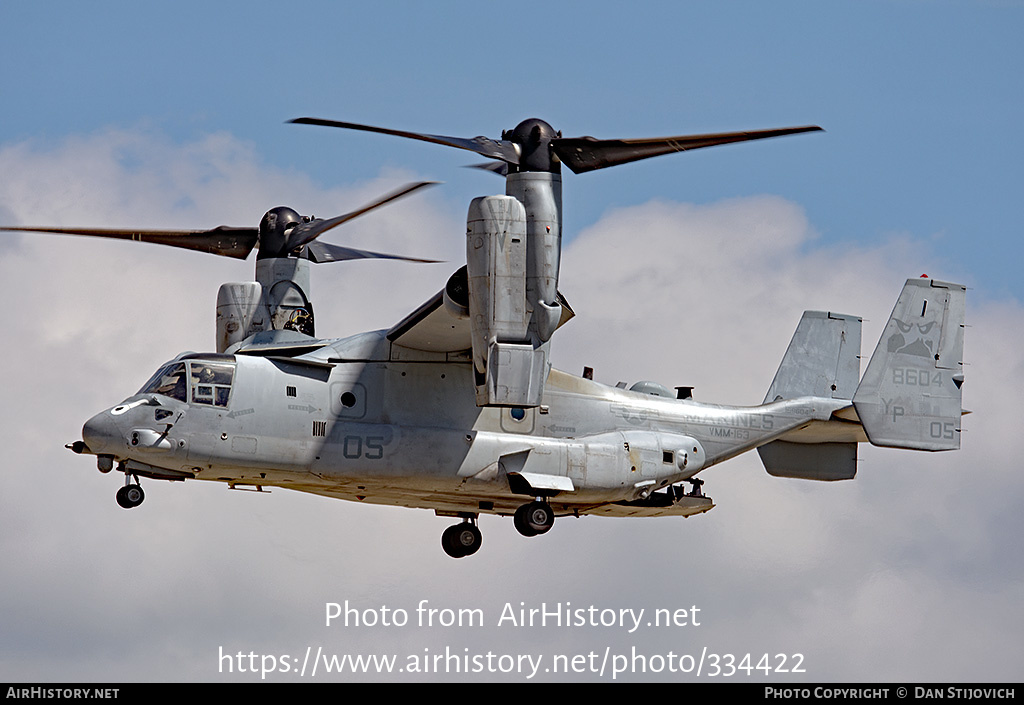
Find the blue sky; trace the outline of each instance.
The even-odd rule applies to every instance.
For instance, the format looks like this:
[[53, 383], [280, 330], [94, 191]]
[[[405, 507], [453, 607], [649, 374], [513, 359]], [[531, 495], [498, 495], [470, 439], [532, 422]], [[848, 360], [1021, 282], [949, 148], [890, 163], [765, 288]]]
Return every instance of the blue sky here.
[[5, 3], [0, 12], [11, 32], [0, 49], [0, 90], [6, 105], [0, 140], [48, 143], [113, 127], [149, 129], [178, 142], [221, 130], [252, 144], [269, 165], [301, 170], [323, 184], [370, 177], [387, 164], [409, 168], [449, 183], [444, 195], [458, 205], [486, 186], [486, 178], [457, 170], [471, 155], [374, 135], [334, 134], [322, 129], [284, 125], [284, 120], [306, 114], [443, 134], [496, 136], [529, 115], [543, 117], [567, 134], [605, 137], [652, 136], [819, 123], [827, 134], [718, 149], [621, 168], [620, 175], [567, 176], [568, 237], [611, 208], [657, 198], [704, 202], [754, 192], [770, 192], [799, 201], [825, 240], [872, 243], [902, 232], [934, 241], [953, 273], [966, 272], [982, 295], [1021, 297], [1019, 219], [1024, 150], [1019, 132], [1024, 49], [1018, 41], [1024, 10], [1019, 3], [878, 1], [852, 3], [640, 3], [627, 11], [613, 3], [294, 3], [177, 3], [172, 8], [145, 3]]
[[[1023, 2], [868, 0], [861, 2], [582, 3], [10, 2], [0, 3], [0, 224], [166, 227], [254, 226], [269, 207], [285, 204], [324, 217], [347, 211], [405, 181], [429, 179], [446, 183], [330, 233], [332, 242], [447, 260], [444, 264], [364, 263], [313, 274], [320, 335], [341, 335], [391, 325], [438, 290], [463, 255], [465, 216], [470, 198], [504, 190], [499, 179], [463, 166], [479, 161], [470, 153], [390, 137], [284, 124], [306, 115], [454, 136], [499, 135], [526, 117], [542, 117], [569, 136], [643, 137], [818, 124], [825, 132], [697, 151], [564, 178], [565, 244], [560, 287], [579, 315], [561, 331], [553, 362], [572, 373], [593, 365], [596, 380], [694, 385], [698, 400], [757, 404], [762, 398], [803, 309], [828, 309], [865, 316], [862, 354], [869, 354], [904, 279], [924, 273], [969, 285], [963, 449], [954, 453], [926, 454], [863, 448], [857, 481], [806, 483], [769, 478], [753, 454], [710, 469], [706, 486], [716, 510], [686, 521], [564, 520], [540, 540], [519, 537], [506, 519], [483, 517], [484, 547], [472, 560], [451, 561], [437, 543], [446, 522], [427, 512], [363, 506], [280, 491], [259, 498], [211, 483], [146, 483], [146, 505], [127, 513], [113, 503], [119, 480], [65, 450], [87, 418], [135, 391], [166, 358], [212, 347], [216, 287], [252, 277], [252, 264], [138, 245], [7, 234], [0, 242], [0, 294], [8, 303], [7, 340], [0, 357], [9, 384], [0, 418], [8, 472], [0, 501], [0, 681], [253, 680], [216, 670], [218, 649], [281, 653], [305, 650], [415, 653], [437, 648], [581, 654], [591, 650], [801, 652], [809, 670], [777, 681], [1016, 681], [1024, 654], [1024, 575], [1017, 541], [1024, 527], [1018, 380], [1024, 371], [1024, 283], [1021, 276]], [[599, 630], [347, 630], [322, 626], [324, 603], [347, 599], [362, 605], [480, 607], [495, 619], [504, 603], [555, 601], [614, 607], [702, 607], [702, 630], [627, 635]]]

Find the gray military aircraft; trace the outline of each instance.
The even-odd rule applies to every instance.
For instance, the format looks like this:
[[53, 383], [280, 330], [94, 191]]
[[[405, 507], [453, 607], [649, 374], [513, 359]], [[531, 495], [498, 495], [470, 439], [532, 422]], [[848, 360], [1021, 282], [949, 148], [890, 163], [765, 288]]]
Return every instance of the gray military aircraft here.
[[805, 312], [762, 405], [748, 408], [695, 402], [686, 387], [671, 391], [653, 381], [612, 387], [550, 367], [553, 335], [574, 313], [557, 288], [561, 240], [561, 163], [578, 173], [687, 149], [820, 130], [816, 127], [635, 140], [564, 138], [542, 120], [526, 120], [499, 140], [454, 138], [304, 117], [292, 122], [385, 133], [469, 150], [497, 161], [485, 167], [506, 176], [506, 195], [473, 199], [467, 219], [467, 263], [452, 275], [443, 289], [391, 328], [334, 340], [317, 337], [309, 294], [310, 264], [370, 257], [414, 259], [321, 243], [318, 238], [329, 229], [428, 185], [412, 184], [352, 213], [321, 221], [282, 207], [267, 212], [258, 228], [220, 227], [204, 231], [150, 231], [70, 228], [6, 228], [138, 240], [245, 259], [257, 245], [256, 282], [222, 284], [217, 301], [216, 352], [181, 354], [160, 367], [138, 393], [89, 419], [71, 450], [96, 457], [99, 470], [124, 472], [125, 482], [115, 497], [122, 508], [135, 508], [145, 499], [139, 479], [220, 481], [235, 489], [285, 488], [353, 501], [427, 509], [460, 520], [443, 531], [441, 544], [455, 559], [476, 553], [482, 542], [476, 519], [483, 513], [510, 516], [521, 535], [536, 536], [551, 530], [556, 516], [654, 517], [695, 515], [713, 508], [699, 475], [709, 467], [756, 448], [769, 474], [815, 480], [852, 480], [857, 470], [857, 443], [935, 451], [959, 448], [965, 287], [928, 278], [908, 279], [862, 378], [860, 374], [861, 318], [819, 310]]

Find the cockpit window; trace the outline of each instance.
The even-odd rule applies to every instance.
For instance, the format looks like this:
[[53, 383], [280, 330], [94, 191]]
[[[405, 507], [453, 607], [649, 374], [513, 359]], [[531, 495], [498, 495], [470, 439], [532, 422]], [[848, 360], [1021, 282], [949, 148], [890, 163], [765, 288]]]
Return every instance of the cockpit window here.
[[194, 359], [183, 362], [170, 363], [161, 368], [138, 393], [143, 394], [160, 394], [180, 401], [219, 407], [227, 407], [232, 383], [235, 366], [234, 361], [207, 361]]
[[183, 402], [187, 401], [187, 390], [188, 390], [186, 370], [184, 363], [173, 363], [161, 368], [150, 380], [140, 392], [144, 394], [149, 393], [161, 394]]
[[222, 407], [227, 407], [233, 376], [234, 364], [220, 362], [193, 361], [190, 363], [192, 384], [192, 402]]

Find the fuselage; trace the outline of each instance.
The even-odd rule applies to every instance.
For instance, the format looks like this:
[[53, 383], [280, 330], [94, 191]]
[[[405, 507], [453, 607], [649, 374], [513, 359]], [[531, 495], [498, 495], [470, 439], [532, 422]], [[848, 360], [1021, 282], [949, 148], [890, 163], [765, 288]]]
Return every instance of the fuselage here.
[[199, 354], [180, 356], [163, 367], [139, 394], [89, 420], [82, 432], [90, 453], [113, 458], [126, 471], [148, 477], [209, 479], [237, 486], [276, 486], [360, 501], [430, 508], [446, 513], [473, 512], [511, 513], [527, 495], [545, 495], [560, 513], [646, 498], [657, 489], [688, 479], [703, 469], [830, 416], [843, 402], [813, 398], [787, 400], [755, 407], [726, 407], [617, 388], [552, 369], [539, 408], [478, 407], [474, 401], [471, 360], [394, 349], [381, 331], [341, 340], [303, 357]]

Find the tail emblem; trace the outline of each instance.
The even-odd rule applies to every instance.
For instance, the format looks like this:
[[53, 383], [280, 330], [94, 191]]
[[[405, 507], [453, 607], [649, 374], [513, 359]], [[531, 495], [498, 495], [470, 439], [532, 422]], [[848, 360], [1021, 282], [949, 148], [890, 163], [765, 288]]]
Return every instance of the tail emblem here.
[[[936, 325], [936, 321], [931, 321], [925, 324], [906, 323], [896, 318], [893, 319], [900, 331], [891, 336], [887, 342], [887, 348], [889, 353], [899, 353], [928, 358], [932, 358], [936, 347], [936, 341], [932, 338], [927, 339], [923, 337], [929, 334]], [[912, 332], [916, 326], [920, 335], [914, 342], [908, 344], [903, 334]]]

